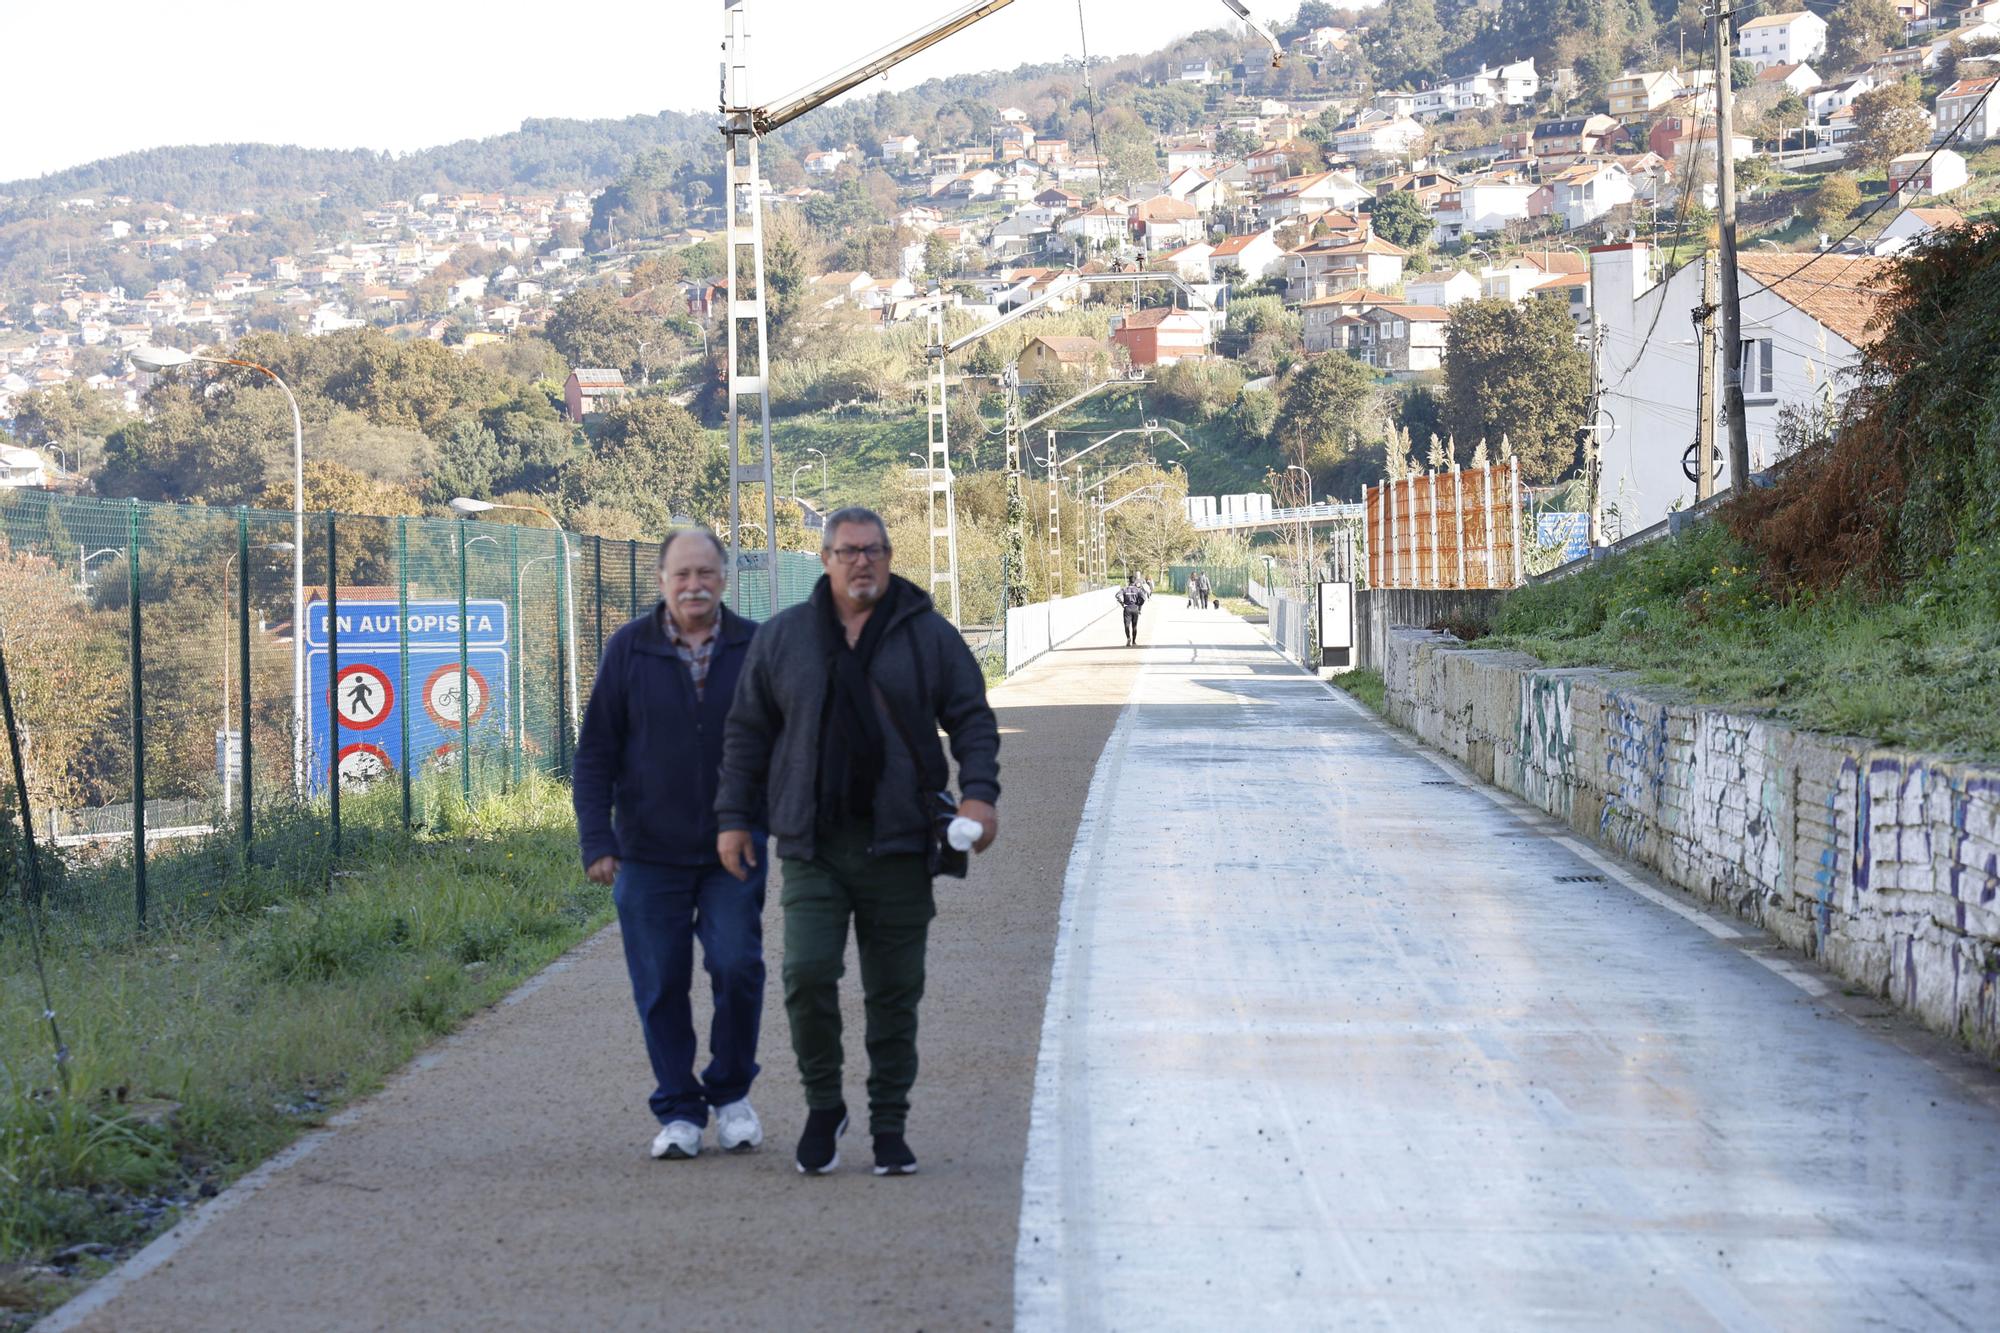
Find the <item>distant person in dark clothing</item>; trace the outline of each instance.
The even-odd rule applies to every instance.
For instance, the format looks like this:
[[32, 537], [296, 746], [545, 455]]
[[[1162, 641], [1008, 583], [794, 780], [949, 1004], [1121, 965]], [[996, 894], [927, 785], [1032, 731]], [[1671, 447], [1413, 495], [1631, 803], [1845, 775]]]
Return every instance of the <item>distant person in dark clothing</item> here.
[[1212, 586], [1205, 573], [1198, 573], [1194, 576], [1197, 588], [1198, 606], [1201, 609], [1207, 609], [1210, 604]]
[[1128, 573], [1128, 583], [1116, 591], [1115, 598], [1122, 609], [1127, 646], [1136, 646], [1137, 631], [1141, 612], [1148, 595], [1146, 589], [1139, 583], [1138, 574]]
[[911, 1175], [918, 1165], [904, 1135], [918, 1063], [916, 1040], [929, 924], [935, 913], [929, 857], [948, 765], [936, 738], [942, 725], [958, 763], [959, 814], [980, 827], [972, 850], [983, 851], [997, 835], [999, 733], [976, 659], [922, 588], [891, 573], [892, 548], [880, 516], [858, 507], [831, 513], [822, 531], [824, 573], [806, 603], [780, 612], [756, 636], [727, 725], [717, 807], [719, 860], [735, 874], [761, 874], [752, 829], [767, 804], [783, 871], [785, 1003], [809, 1114], [794, 1157], [801, 1173], [824, 1174], [838, 1166], [838, 1141], [847, 1126], [839, 991], [850, 919], [858, 948], [865, 1001], [869, 1107], [876, 1175]]
[[[761, 939], [766, 873], [754, 854], [749, 874], [727, 874], [717, 856], [714, 802], [726, 720], [757, 626], [722, 605], [726, 557], [713, 533], [690, 529], [668, 535], [657, 567], [662, 600], [647, 614], [623, 626], [607, 641], [578, 740], [572, 786], [583, 858], [591, 881], [612, 886], [632, 988], [657, 1086], [648, 1103], [660, 1127], [650, 1146], [654, 1158], [681, 1159], [697, 1157], [711, 1108], [716, 1113], [718, 1146], [729, 1152], [749, 1151], [762, 1142], [762, 1128], [747, 1096], [754, 1078], [765, 978]], [[698, 1049], [690, 1002], [694, 943], [698, 938], [714, 994], [709, 1064], [698, 1079], [692, 1070]], [[746, 842], [763, 843], [761, 807], [746, 816]]]

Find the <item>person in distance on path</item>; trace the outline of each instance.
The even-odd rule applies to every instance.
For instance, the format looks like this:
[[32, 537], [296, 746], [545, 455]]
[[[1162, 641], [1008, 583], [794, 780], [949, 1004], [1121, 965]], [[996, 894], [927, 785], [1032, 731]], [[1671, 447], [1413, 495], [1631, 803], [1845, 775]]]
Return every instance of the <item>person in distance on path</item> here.
[[[690, 528], [668, 534], [658, 561], [661, 602], [608, 639], [578, 737], [573, 776], [574, 806], [588, 879], [612, 887], [629, 974], [656, 1086], [648, 1103], [660, 1127], [649, 1148], [654, 1158], [683, 1159], [697, 1157], [711, 1108], [716, 1112], [718, 1147], [746, 1152], [762, 1143], [762, 1129], [748, 1096], [754, 1078], [765, 978], [762, 948], [765, 871], [726, 874], [717, 857], [714, 806], [725, 724], [757, 626], [722, 605], [726, 555], [712, 532]], [[690, 1005], [693, 947], [698, 938], [714, 994], [709, 1064], [698, 1079], [692, 1070], [698, 1049]], [[762, 845], [761, 810], [750, 810], [744, 838]]]
[[1136, 572], [1129, 572], [1127, 584], [1117, 590], [1114, 596], [1123, 611], [1123, 620], [1127, 646], [1136, 646], [1136, 637], [1141, 612], [1148, 593], [1140, 584]]
[[838, 1166], [838, 1140], [847, 1127], [839, 994], [849, 919], [853, 920], [865, 1000], [869, 1106], [876, 1175], [911, 1174], [917, 1165], [904, 1133], [918, 1062], [916, 1043], [928, 926], [935, 913], [929, 855], [947, 770], [936, 732], [942, 724], [959, 763], [960, 814], [982, 826], [973, 849], [983, 852], [997, 834], [999, 736], [979, 666], [961, 636], [917, 585], [891, 574], [892, 549], [882, 519], [867, 509], [846, 508], [827, 516], [822, 538], [823, 574], [807, 602], [773, 616], [755, 639], [727, 725], [718, 797], [720, 860], [736, 875], [760, 874], [753, 830], [757, 810], [767, 808], [783, 868], [784, 998], [809, 1113], [794, 1159], [801, 1173], [824, 1174]]

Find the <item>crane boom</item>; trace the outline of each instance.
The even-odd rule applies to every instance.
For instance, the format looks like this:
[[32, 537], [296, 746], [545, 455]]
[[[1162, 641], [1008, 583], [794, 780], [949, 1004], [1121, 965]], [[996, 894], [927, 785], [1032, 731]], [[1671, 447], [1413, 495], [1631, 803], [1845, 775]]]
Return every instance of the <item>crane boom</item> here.
[[1271, 46], [1273, 54], [1272, 65], [1275, 69], [1282, 64], [1283, 49], [1275, 36], [1268, 28], [1253, 17], [1243, 0], [1222, 0], [1222, 3], [1254, 30]]
[[974, 0], [929, 27], [910, 34], [896, 44], [859, 61], [813, 87], [793, 92], [773, 105], [750, 108], [721, 107], [725, 114], [748, 111], [752, 128], [759, 134], [768, 134], [992, 14], [1011, 5], [1014, 0]]

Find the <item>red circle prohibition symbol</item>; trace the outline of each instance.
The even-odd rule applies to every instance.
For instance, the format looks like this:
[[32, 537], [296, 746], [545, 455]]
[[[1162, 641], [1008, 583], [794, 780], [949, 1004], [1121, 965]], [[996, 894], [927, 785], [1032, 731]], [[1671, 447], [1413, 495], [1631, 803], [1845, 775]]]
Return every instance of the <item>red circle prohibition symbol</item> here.
[[394, 690], [386, 673], [372, 665], [355, 664], [342, 667], [330, 693], [329, 704], [343, 731], [358, 731], [372, 729], [389, 717], [394, 699]]
[[[426, 680], [422, 696], [425, 708], [439, 725], [454, 730], [459, 729], [461, 705], [458, 691], [450, 688], [446, 681], [446, 677], [456, 677], [459, 671], [459, 663], [449, 662], [435, 669]], [[469, 720], [476, 723], [486, 712], [491, 696], [486, 679], [477, 669], [467, 666], [466, 672], [476, 693]]]
[[[381, 746], [368, 742], [357, 742], [341, 748], [333, 768], [334, 779], [344, 785], [364, 785], [367, 781], [394, 771], [388, 754]], [[379, 771], [372, 773], [366, 771], [370, 763], [379, 766]], [[352, 772], [348, 771], [351, 760], [358, 760]]]

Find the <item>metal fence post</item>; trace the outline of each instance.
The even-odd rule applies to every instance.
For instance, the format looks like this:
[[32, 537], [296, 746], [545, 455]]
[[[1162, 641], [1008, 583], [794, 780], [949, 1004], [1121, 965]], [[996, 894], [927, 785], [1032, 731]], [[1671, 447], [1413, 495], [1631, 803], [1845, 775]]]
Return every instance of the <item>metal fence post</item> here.
[[602, 661], [604, 636], [603, 597], [603, 538], [593, 535], [593, 548], [594, 662]]
[[328, 652], [327, 697], [329, 736], [329, 811], [332, 854], [337, 857], [341, 851], [340, 769], [339, 656], [339, 616], [337, 556], [337, 521], [334, 511], [326, 512]]
[[133, 499], [128, 510], [127, 554], [128, 564], [130, 705], [132, 713], [133, 834], [135, 907], [138, 926], [144, 929], [147, 913], [146, 836], [145, 813], [145, 759], [142, 622], [139, 565], [141, 526], [141, 502]]
[[238, 644], [241, 729], [239, 751], [241, 806], [241, 840], [247, 854], [253, 842], [252, 747], [252, 728], [251, 719], [252, 697], [251, 679], [249, 518], [247, 508], [238, 508], [238, 567], [239, 571]]
[[569, 593], [569, 550], [565, 531], [557, 530], [554, 534], [557, 548], [555, 565], [557, 573], [556, 602], [557, 772], [567, 774], [569, 767], [569, 746], [572, 721], [568, 705], [570, 700], [568, 672], [575, 667], [568, 660], [569, 637], [564, 630], [574, 631], [574, 608]]
[[465, 523], [461, 518], [455, 526], [457, 538], [459, 618], [458, 622], [459, 674], [458, 680], [459, 760], [463, 798], [469, 806], [472, 799], [469, 740], [470, 724], [470, 685], [468, 627], [468, 568]]
[[509, 664], [509, 691], [511, 716], [507, 721], [509, 732], [508, 755], [512, 781], [518, 786], [522, 780], [522, 755], [525, 727], [525, 702], [522, 696], [524, 673], [521, 658], [523, 638], [521, 622], [522, 585], [519, 552], [520, 526], [509, 524], [509, 542], [510, 583], [512, 602], [509, 612], [510, 659]]
[[630, 618], [635, 619], [640, 615], [640, 600], [637, 551], [638, 545], [636, 539], [628, 539], [628, 574], [630, 605], [629, 610]]
[[402, 702], [398, 715], [401, 762], [399, 775], [401, 792], [402, 822], [406, 831], [412, 826], [412, 773], [415, 758], [411, 750], [411, 708], [418, 705], [409, 696], [408, 566], [407, 517], [398, 516], [396, 558], [398, 577], [398, 697]]

